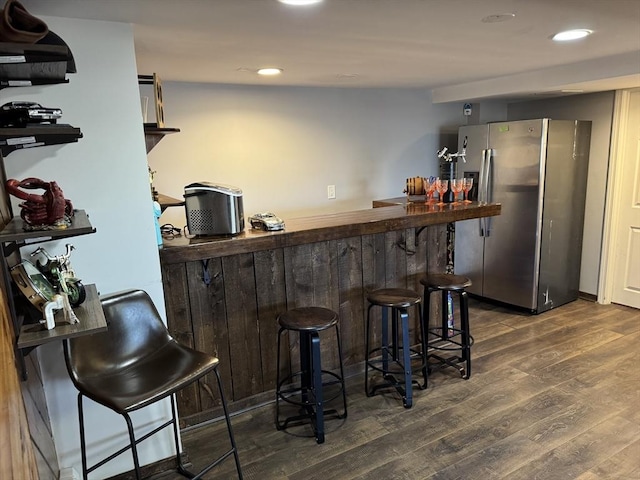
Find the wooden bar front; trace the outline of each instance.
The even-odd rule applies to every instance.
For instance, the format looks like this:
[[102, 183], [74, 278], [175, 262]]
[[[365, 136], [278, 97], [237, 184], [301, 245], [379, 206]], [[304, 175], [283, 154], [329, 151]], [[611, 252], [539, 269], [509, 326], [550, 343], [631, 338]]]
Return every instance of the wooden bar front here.
[[[276, 380], [277, 315], [284, 310], [300, 306], [324, 306], [339, 313], [344, 362], [348, 375], [360, 372], [364, 358], [364, 331], [367, 291], [384, 287], [403, 287], [421, 291], [419, 280], [427, 271], [442, 272], [446, 265], [446, 223], [500, 214], [500, 204], [446, 205], [442, 208], [418, 202], [382, 208], [287, 220], [285, 231], [275, 232], [247, 231], [231, 238], [179, 239], [166, 241], [160, 253], [169, 330], [178, 340], [199, 350], [209, 352], [220, 358], [220, 371], [231, 410], [235, 411], [273, 400]], [[220, 410], [214, 378], [206, 378], [179, 394], [178, 405], [182, 426], [193, 425], [220, 416]], [[322, 338], [323, 368], [335, 368], [337, 364], [335, 339], [328, 335]], [[297, 370], [297, 337], [290, 336], [283, 371]]]

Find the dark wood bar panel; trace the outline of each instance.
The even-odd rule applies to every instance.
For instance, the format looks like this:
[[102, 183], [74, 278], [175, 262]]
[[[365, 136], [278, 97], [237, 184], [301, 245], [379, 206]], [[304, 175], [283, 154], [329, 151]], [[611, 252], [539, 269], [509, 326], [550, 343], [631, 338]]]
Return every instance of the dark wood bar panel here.
[[[339, 313], [344, 362], [347, 375], [360, 372], [364, 358], [364, 328], [367, 306], [366, 295], [369, 290], [384, 287], [405, 287], [421, 290], [419, 280], [427, 271], [443, 272], [446, 265], [446, 224], [452, 221], [500, 214], [500, 205], [463, 205], [458, 209], [441, 209], [398, 206], [290, 220], [284, 232], [258, 232], [249, 230], [233, 238], [185, 239], [167, 241], [160, 254], [169, 329], [177, 339], [200, 350], [212, 353], [220, 359], [220, 371], [231, 410], [236, 411], [273, 400], [276, 379], [278, 326], [276, 320], [279, 313], [298, 306], [323, 306]], [[179, 395], [178, 405], [182, 426], [194, 425], [220, 416], [220, 401], [215, 395], [215, 378], [206, 378]], [[281, 366], [284, 372], [298, 369], [298, 337], [293, 335], [283, 344]], [[336, 339], [328, 334], [322, 343], [323, 368], [334, 369], [338, 364]]]

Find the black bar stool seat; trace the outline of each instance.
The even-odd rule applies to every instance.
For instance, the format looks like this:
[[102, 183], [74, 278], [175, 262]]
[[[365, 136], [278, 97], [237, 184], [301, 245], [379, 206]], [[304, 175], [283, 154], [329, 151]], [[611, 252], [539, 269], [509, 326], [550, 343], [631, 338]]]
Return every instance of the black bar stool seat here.
[[[278, 334], [276, 407], [276, 429], [282, 430], [295, 425], [299, 425], [311, 420], [315, 438], [318, 444], [325, 441], [324, 419], [328, 414], [343, 420], [347, 415], [347, 408], [341, 345], [338, 324], [338, 315], [330, 309], [312, 306], [291, 309], [279, 315], [278, 320], [280, 327]], [[281, 338], [285, 331], [299, 332], [300, 350], [300, 370], [281, 379], [280, 374]], [[327, 370], [322, 370], [320, 342], [320, 332], [334, 327], [337, 340], [340, 374]], [[299, 407], [299, 415], [291, 416], [280, 422], [280, 400]], [[325, 405], [342, 395], [343, 412], [339, 413], [336, 409], [326, 409]], [[325, 398], [325, 390], [337, 385], [333, 397]]]
[[471, 280], [466, 276], [451, 274], [444, 274], [428, 274], [425, 278], [421, 280], [421, 284], [426, 285], [433, 289], [440, 290], [459, 291], [463, 290], [472, 285]]
[[[420, 305], [422, 301], [421, 296], [413, 290], [397, 288], [385, 288], [372, 291], [366, 296], [369, 303], [365, 337], [365, 391], [368, 397], [374, 395], [378, 390], [392, 387], [402, 396], [404, 408], [411, 408], [413, 400], [412, 390], [415, 383], [421, 390], [426, 387], [427, 380], [426, 343], [423, 329], [422, 312]], [[373, 307], [382, 307], [381, 336], [380, 346], [372, 349], [370, 345], [371, 329], [371, 312]], [[411, 307], [416, 307], [419, 317], [420, 339], [421, 349], [412, 348], [409, 330], [409, 314], [407, 310]], [[381, 372], [384, 382], [380, 383], [369, 389], [369, 368]], [[414, 371], [422, 370], [424, 381], [423, 385], [413, 379]], [[388, 331], [391, 322], [391, 332]], [[397, 380], [396, 375], [402, 378]], [[389, 323], [389, 311], [391, 315]]]
[[[427, 356], [427, 363], [431, 359], [436, 361], [429, 363], [429, 371], [433, 366], [442, 367], [451, 366], [459, 371], [462, 378], [467, 379], [471, 377], [471, 347], [474, 341], [470, 333], [468, 309], [468, 300], [466, 288], [472, 285], [471, 280], [466, 276], [451, 274], [429, 274], [420, 281], [424, 288], [424, 329], [427, 333], [427, 347], [429, 352]], [[441, 324], [437, 327], [429, 327], [430, 299], [431, 293], [441, 291]], [[448, 308], [448, 293], [458, 294], [460, 323], [459, 327], [449, 325]], [[438, 352], [456, 352], [460, 355], [450, 355], [446, 357]]]

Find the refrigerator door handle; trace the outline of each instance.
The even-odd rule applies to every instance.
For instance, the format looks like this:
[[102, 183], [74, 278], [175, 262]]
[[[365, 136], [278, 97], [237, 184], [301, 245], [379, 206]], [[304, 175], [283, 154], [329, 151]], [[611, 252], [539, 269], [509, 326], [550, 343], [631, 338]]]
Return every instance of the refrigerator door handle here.
[[483, 152], [483, 156], [481, 172], [481, 180], [480, 178], [481, 186], [481, 191], [480, 193], [481, 197], [480, 201], [483, 203], [489, 203], [490, 184], [489, 186], [490, 178], [490, 173], [492, 153], [492, 149], [484, 149]]
[[[486, 203], [491, 203], [493, 200], [493, 188], [492, 181], [493, 175], [492, 168], [493, 149], [486, 149], [486, 165], [485, 172], [486, 176], [484, 184], [485, 193], [484, 197]], [[491, 217], [485, 217], [485, 236], [488, 237], [490, 236], [491, 223]]]
[[[478, 193], [478, 197], [477, 199], [479, 203], [483, 203], [485, 200], [485, 195], [486, 195], [484, 179], [485, 178], [486, 162], [487, 154], [488, 150], [483, 148], [482, 152], [481, 165], [478, 186], [477, 185]], [[486, 228], [485, 221], [485, 217], [478, 218], [479, 226], [479, 235], [484, 238]]]

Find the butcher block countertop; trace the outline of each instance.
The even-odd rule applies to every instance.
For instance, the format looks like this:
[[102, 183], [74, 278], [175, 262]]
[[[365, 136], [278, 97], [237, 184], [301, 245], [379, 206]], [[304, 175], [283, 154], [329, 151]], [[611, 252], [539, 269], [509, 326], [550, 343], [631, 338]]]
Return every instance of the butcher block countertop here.
[[252, 229], [249, 225], [241, 234], [231, 237], [213, 237], [191, 238], [179, 237], [165, 241], [160, 251], [160, 257], [163, 265], [226, 256], [351, 237], [453, 222], [476, 218], [499, 215], [501, 211], [501, 204], [457, 203], [440, 206], [426, 204], [421, 200], [407, 202], [405, 196], [397, 198], [373, 201], [373, 207], [385, 207], [289, 219], [285, 218], [285, 231], [267, 232]]

